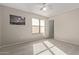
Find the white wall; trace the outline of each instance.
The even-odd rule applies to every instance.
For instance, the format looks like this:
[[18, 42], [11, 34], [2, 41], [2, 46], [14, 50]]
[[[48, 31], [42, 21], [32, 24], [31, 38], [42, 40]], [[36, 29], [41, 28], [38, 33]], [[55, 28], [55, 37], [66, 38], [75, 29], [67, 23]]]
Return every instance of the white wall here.
[[[36, 40], [35, 38], [41, 39], [42, 37], [43, 39], [43, 35], [41, 34], [32, 34], [32, 20], [33, 16], [35, 18], [43, 19], [47, 19], [47, 18], [42, 16], [31, 13], [18, 10], [12, 8], [6, 7], [2, 7], [2, 11], [0, 12], [3, 12], [2, 17], [3, 15], [2, 22], [2, 44], [4, 45], [11, 44], [19, 42], [26, 42]], [[26, 25], [12, 25], [9, 23], [10, 21], [9, 22], [10, 18], [9, 16], [10, 14], [15, 15], [22, 16], [26, 18]]]
[[58, 16], [53, 17], [54, 21], [54, 31], [55, 35], [54, 33], [55, 39], [60, 40], [71, 43], [79, 45], [79, 9], [76, 9], [65, 13]]
[[0, 9], [0, 46], [1, 44], [1, 13], [2, 15], [1, 10], [1, 6]]

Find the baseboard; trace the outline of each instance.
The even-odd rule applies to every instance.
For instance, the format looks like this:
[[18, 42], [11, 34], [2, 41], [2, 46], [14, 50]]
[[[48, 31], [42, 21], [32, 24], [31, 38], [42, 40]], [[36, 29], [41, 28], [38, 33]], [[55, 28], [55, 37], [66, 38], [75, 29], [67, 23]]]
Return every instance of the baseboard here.
[[18, 43], [14, 43], [5, 45], [0, 46], [0, 48], [9, 47], [7, 46], [12, 46], [24, 43], [26, 42], [16, 42]]
[[[10, 44], [0, 46], [0, 48], [2, 48], [12, 46], [25, 43], [36, 41], [38, 40], [30, 40], [28, 41], [23, 41]], [[42, 39], [37, 39], [40, 40], [45, 38], [40, 38]]]
[[72, 43], [67, 41], [55, 39], [56, 40], [64, 42], [70, 44], [74, 45], [79, 46], [79, 44]]

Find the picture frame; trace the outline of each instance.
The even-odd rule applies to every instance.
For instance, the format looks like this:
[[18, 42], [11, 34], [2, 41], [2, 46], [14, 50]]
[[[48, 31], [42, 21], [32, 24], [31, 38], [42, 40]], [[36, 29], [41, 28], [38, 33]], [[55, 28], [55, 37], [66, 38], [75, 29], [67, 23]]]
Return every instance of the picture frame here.
[[15, 25], [25, 25], [25, 17], [13, 15], [10, 15], [10, 24]]

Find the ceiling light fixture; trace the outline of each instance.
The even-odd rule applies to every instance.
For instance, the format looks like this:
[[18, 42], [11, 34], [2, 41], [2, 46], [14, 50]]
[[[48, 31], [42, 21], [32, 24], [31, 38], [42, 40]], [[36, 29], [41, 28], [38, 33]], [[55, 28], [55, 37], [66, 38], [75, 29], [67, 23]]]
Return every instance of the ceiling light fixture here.
[[40, 10], [46, 11], [47, 10], [46, 5], [46, 3], [43, 3], [43, 6]]
[[39, 10], [46, 11], [48, 9], [45, 7], [43, 7]]
[[46, 11], [48, 9], [45, 7], [44, 6], [43, 11]]

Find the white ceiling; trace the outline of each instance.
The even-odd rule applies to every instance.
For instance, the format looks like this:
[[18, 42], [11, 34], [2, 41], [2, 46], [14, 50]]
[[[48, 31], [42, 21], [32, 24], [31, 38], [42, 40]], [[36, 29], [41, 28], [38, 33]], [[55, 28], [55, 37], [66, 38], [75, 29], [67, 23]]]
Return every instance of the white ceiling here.
[[41, 7], [42, 9], [43, 4], [41, 3], [2, 3], [4, 4], [0, 4], [1, 5], [7, 6], [12, 8], [19, 9], [21, 10], [30, 12], [38, 14], [44, 16], [49, 17], [61, 14], [62, 13], [67, 12], [74, 9], [79, 8], [79, 4], [77, 3], [47, 3], [47, 10], [45, 11], [40, 10]]

